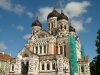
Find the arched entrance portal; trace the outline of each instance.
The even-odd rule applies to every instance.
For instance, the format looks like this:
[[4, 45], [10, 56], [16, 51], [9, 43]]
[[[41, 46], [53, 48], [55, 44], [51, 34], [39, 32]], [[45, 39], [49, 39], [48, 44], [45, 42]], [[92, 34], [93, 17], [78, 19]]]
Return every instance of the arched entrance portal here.
[[23, 59], [21, 63], [21, 71], [22, 75], [27, 75], [28, 71], [29, 63], [28, 59], [29, 55], [25, 53], [22, 55], [22, 57]]
[[27, 60], [26, 64], [23, 62], [21, 62], [21, 71], [22, 75], [27, 75], [28, 71], [29, 63]]

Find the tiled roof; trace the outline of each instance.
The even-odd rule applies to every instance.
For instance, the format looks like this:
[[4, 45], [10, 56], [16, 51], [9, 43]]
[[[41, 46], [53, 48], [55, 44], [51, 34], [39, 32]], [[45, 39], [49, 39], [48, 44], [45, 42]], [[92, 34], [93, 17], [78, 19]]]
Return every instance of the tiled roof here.
[[0, 53], [0, 59], [7, 60], [12, 58], [10, 55], [6, 54]]

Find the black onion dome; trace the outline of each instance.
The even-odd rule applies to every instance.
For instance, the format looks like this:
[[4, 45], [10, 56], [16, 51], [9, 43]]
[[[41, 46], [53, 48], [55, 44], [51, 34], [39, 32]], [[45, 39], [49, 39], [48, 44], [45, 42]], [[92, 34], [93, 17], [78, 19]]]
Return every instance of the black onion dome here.
[[57, 21], [63, 19], [69, 20], [68, 19], [68, 17], [62, 12], [58, 18], [57, 17]]
[[70, 24], [69, 28], [69, 32], [75, 32], [75, 30]]
[[34, 26], [38, 26], [42, 27], [42, 25], [38, 20], [37, 18], [36, 21], [32, 23], [32, 28]]
[[52, 12], [48, 14], [47, 19], [51, 17], [57, 17], [61, 14], [55, 10], [52, 11]]

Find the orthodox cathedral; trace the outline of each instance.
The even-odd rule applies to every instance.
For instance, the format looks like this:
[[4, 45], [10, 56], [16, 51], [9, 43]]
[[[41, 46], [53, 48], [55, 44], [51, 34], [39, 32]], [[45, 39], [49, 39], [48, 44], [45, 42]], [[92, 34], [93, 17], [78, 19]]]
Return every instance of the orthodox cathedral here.
[[63, 10], [61, 10], [61, 13], [57, 12], [55, 6], [54, 6], [53, 10], [48, 14], [47, 19], [48, 30], [44, 30], [42, 29], [42, 25], [39, 21], [37, 16], [35, 21], [32, 23], [32, 27], [31, 36], [25, 44], [23, 48], [19, 51], [15, 58], [13, 58], [7, 61], [6, 69], [5, 71], [5, 75], [90, 75], [89, 61], [88, 56], [85, 56], [84, 51], [83, 45], [82, 47], [79, 37], [76, 34], [76, 32], [74, 28], [72, 27], [71, 22], [69, 25], [68, 21], [68, 17], [64, 14]]

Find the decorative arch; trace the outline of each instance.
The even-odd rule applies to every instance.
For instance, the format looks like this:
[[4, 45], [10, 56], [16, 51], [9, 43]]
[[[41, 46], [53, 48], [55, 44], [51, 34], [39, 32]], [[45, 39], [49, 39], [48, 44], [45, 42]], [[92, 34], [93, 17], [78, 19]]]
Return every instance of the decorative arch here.
[[47, 61], [47, 70], [50, 70], [50, 63], [51, 62]]
[[45, 63], [43, 62], [41, 62], [41, 70], [44, 70], [45, 68]]
[[22, 60], [21, 63], [21, 71], [22, 75], [27, 75], [29, 66], [29, 61], [26, 61]]
[[52, 62], [52, 69], [55, 70], [56, 68], [56, 61], [54, 59]]
[[25, 54], [22, 55], [22, 58], [27, 57], [29, 57], [29, 55], [25, 53]]

